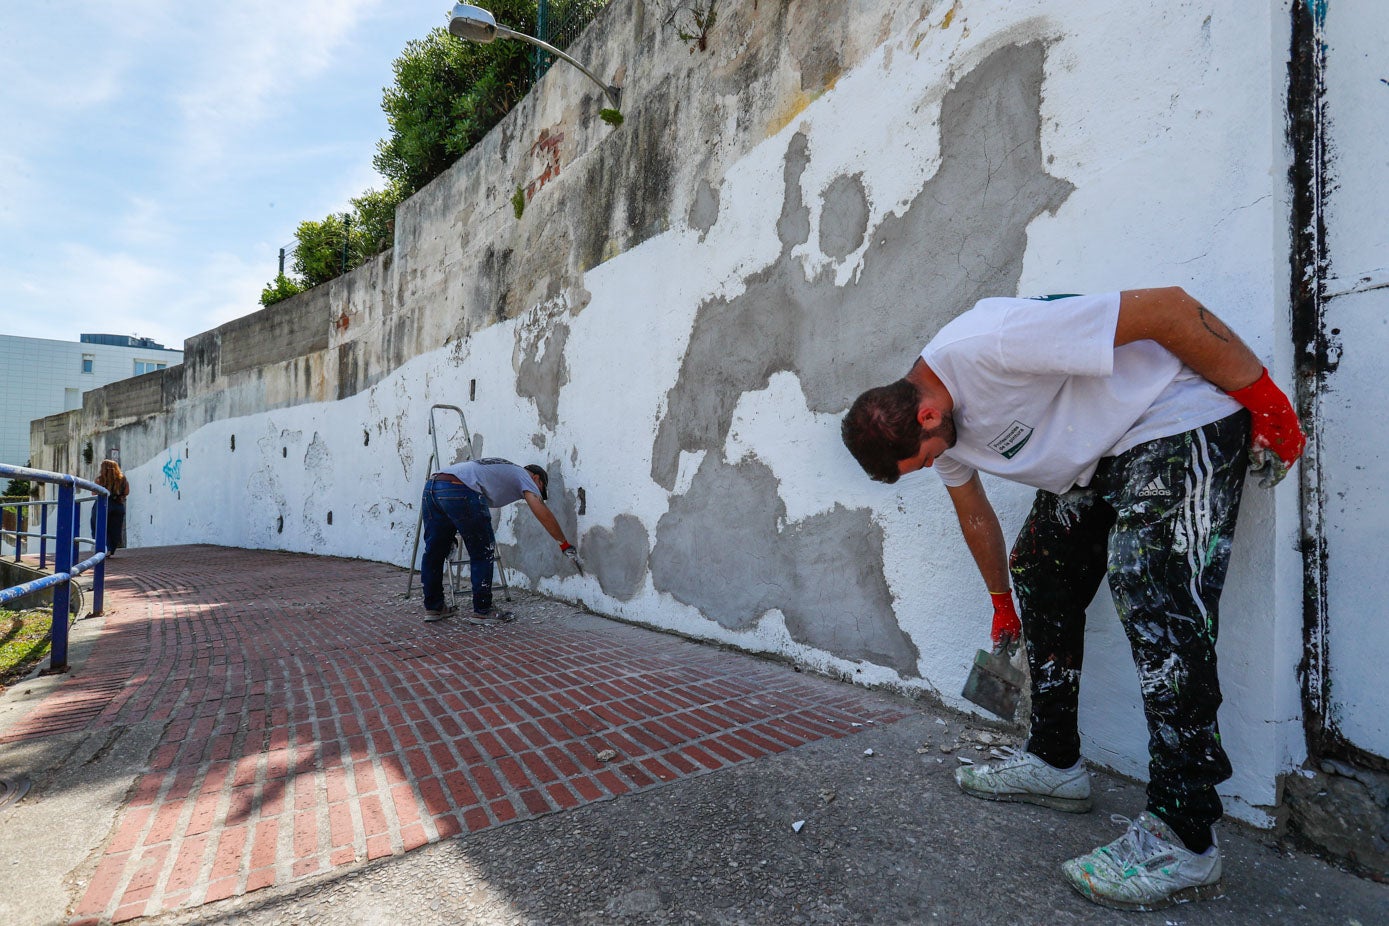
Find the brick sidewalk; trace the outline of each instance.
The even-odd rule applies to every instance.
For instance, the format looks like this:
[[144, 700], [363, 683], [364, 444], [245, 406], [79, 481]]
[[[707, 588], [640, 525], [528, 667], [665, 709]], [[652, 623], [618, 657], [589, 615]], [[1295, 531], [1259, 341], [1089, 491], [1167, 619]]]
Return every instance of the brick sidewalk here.
[[200, 904], [404, 852], [441, 839], [647, 789], [852, 731], [857, 724], [894, 721], [907, 713], [899, 706], [862, 690], [793, 672], [791, 668], [597, 618], [566, 620], [527, 618], [540, 608], [520, 603], [518, 622], [480, 629], [455, 621], [424, 625], [418, 599], [403, 601], [404, 572], [382, 564], [281, 553], [192, 546], [122, 551], [107, 574], [107, 622], [95, 652], [80, 672], [0, 740], [10, 742], [63, 730], [119, 727], [149, 720], [168, 722], [146, 772], [138, 778], [74, 914], [80, 923], [114, 922]]

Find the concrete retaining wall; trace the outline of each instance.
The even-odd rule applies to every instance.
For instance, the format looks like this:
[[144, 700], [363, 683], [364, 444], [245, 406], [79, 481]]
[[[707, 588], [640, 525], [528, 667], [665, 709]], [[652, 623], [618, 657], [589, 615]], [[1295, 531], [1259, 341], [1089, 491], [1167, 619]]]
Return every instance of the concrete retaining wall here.
[[[600, 121], [601, 95], [576, 72], [558, 67], [468, 156], [399, 209], [394, 250], [337, 281], [188, 341], [183, 368], [103, 391], [60, 422], [72, 460], [82, 439], [120, 451], [132, 484], [128, 528], [131, 545], [210, 542], [407, 562], [431, 449], [427, 428], [431, 402], [464, 406], [478, 452], [549, 467], [554, 508], [591, 569], [579, 579], [526, 511], [506, 510], [499, 531], [507, 564], [532, 586], [607, 614], [793, 659], [868, 684], [885, 684], [968, 708], [958, 696], [975, 649], [988, 641], [989, 604], [939, 481], [929, 471], [890, 488], [868, 482], [839, 444], [837, 419], [859, 390], [899, 377], [935, 330], [983, 296], [1185, 285], [1237, 329], [1285, 384], [1290, 378], [1288, 152], [1284, 142], [1287, 11], [1255, 0], [1096, 4], [1082, 0], [724, 4], [704, 52], [687, 47], [654, 3], [617, 0], [571, 51], [623, 87], [624, 126]], [[1222, 614], [1223, 731], [1237, 774], [1223, 789], [1237, 815], [1269, 824], [1281, 774], [1304, 758], [1296, 666], [1302, 647], [1295, 487], [1281, 504], [1261, 489], [1248, 492]], [[1103, 595], [1091, 610], [1082, 718], [1087, 756], [1144, 778], [1147, 742], [1134, 668], [1112, 607]], [[985, 480], [1010, 534], [1030, 505], [1031, 491]], [[36, 450], [56, 450], [53, 419], [35, 426]], [[449, 462], [462, 451], [452, 425], [441, 434]], [[519, 220], [510, 201], [519, 186], [527, 198]]]

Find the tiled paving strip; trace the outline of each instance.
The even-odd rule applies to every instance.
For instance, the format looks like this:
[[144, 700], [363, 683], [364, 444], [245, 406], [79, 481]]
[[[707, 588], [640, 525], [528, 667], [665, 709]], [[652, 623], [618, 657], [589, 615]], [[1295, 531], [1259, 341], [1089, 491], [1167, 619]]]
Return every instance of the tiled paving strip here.
[[[416, 602], [399, 600], [400, 571], [376, 564], [207, 546], [125, 551], [108, 581], [109, 617], [97, 650], [61, 700], [55, 696], [9, 737], [41, 736], [75, 709], [92, 728], [166, 720], [165, 735], [135, 786], [76, 912], [80, 922], [122, 921], [184, 905], [194, 905], [415, 848], [427, 842], [616, 796], [850, 732], [854, 723], [897, 720], [902, 709], [862, 691], [719, 650], [620, 625], [605, 633], [534, 621], [487, 629], [421, 623]], [[605, 749], [618, 754], [610, 763], [596, 758]]]

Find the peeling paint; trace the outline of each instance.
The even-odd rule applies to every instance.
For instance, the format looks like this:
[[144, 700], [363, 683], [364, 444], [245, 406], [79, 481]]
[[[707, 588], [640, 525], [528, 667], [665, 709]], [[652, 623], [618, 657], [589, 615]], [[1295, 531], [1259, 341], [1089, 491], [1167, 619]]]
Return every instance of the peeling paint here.
[[1044, 50], [1040, 42], [1002, 48], [960, 79], [941, 104], [942, 166], [900, 216], [889, 216], [874, 229], [859, 280], [840, 288], [827, 270], [808, 282], [790, 250], [810, 238], [808, 215], [799, 184], [809, 156], [806, 136], [794, 135], [786, 155], [786, 197], [777, 229], [784, 249], [775, 265], [751, 277], [737, 298], [712, 300], [701, 307], [677, 383], [671, 388], [653, 451], [652, 476], [661, 486], [673, 487], [680, 452], [721, 447], [739, 395], [765, 386], [771, 373], [788, 369], [800, 376], [812, 411], [839, 412], [864, 388], [901, 376], [920, 346], [947, 321], [986, 295], [1017, 292], [1030, 220], [1061, 205], [1074, 187], [1046, 173], [1041, 161], [1040, 113]]

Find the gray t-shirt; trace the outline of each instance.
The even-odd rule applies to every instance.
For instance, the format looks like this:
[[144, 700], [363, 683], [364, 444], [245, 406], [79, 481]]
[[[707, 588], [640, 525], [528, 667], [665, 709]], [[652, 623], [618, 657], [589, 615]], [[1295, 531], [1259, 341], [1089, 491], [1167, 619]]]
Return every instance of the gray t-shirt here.
[[524, 493], [529, 492], [539, 495], [539, 490], [530, 473], [520, 466], [502, 458], [483, 458], [478, 460], [461, 462], [435, 471], [452, 475], [485, 498], [490, 508], [500, 508], [522, 499]]

